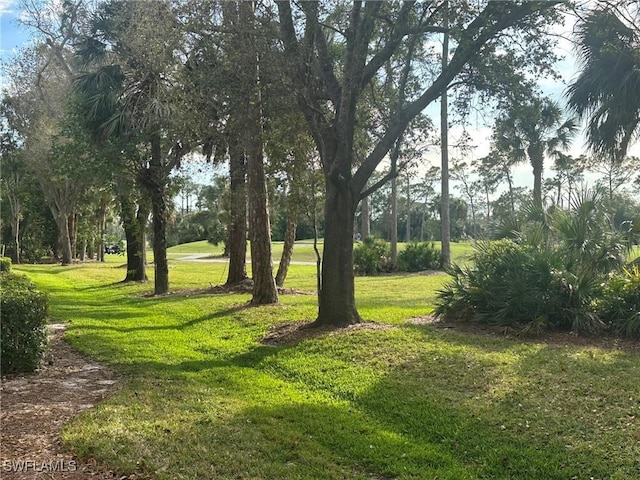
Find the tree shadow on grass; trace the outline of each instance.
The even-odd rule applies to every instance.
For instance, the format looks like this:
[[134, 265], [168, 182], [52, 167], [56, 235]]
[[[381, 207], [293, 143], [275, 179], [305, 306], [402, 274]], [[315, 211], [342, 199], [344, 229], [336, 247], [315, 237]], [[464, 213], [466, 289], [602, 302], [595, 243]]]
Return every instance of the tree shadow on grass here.
[[[140, 331], [184, 330], [190, 328], [207, 321], [226, 317], [250, 307], [246, 305], [241, 304], [205, 315], [183, 322], [170, 324], [123, 327], [112, 325], [82, 325], [81, 329], [87, 331], [95, 331], [106, 330], [125, 333]], [[113, 319], [113, 315], [106, 312], [104, 314], [100, 313], [94, 314], [93, 318], [105, 321]], [[128, 314], [117, 312], [117, 319], [128, 318], [136, 318], [140, 316], [140, 313]], [[91, 317], [91, 314], [84, 315]]]
[[[160, 404], [149, 407], [158, 426], [172, 422], [176, 413], [195, 409], [191, 417], [159, 435], [152, 429], [127, 435], [151, 446], [143, 451], [163, 452], [171, 445], [180, 445], [185, 452], [198, 450], [197, 458], [184, 458], [184, 465], [173, 465], [165, 474], [176, 477], [195, 464], [216, 465], [218, 477], [299, 478], [409, 478], [469, 479], [490, 478], [533, 480], [541, 479], [600, 478], [637, 471], [638, 463], [631, 454], [623, 467], [605, 459], [608, 445], [601, 445], [597, 453], [581, 447], [566, 445], [561, 422], [555, 429], [552, 421], [539, 422], [550, 435], [530, 435], [529, 428], [536, 429], [537, 401], [550, 397], [549, 389], [555, 387], [555, 369], [592, 370], [593, 381], [602, 375], [597, 359], [586, 356], [563, 356], [556, 366], [548, 364], [555, 355], [551, 347], [536, 345], [518, 347], [518, 343], [495, 338], [485, 344], [469, 335], [446, 334], [444, 339], [430, 327], [406, 327], [425, 336], [422, 351], [382, 372], [367, 389], [360, 391], [350, 383], [351, 371], [323, 369], [321, 379], [299, 373], [297, 360], [306, 368], [313, 368], [302, 359], [299, 345], [277, 347], [254, 344], [241, 353], [213, 351], [210, 358], [169, 363], [142, 360], [132, 363], [136, 377], [148, 382], [158, 378], [169, 385]], [[580, 389], [588, 387], [590, 379], [577, 381], [566, 392], [574, 406], [566, 413], [576, 418], [581, 404]], [[624, 368], [626, 396], [634, 393], [633, 360], [622, 355], [611, 362], [630, 361]], [[247, 403], [239, 413], [216, 409], [227, 401]], [[499, 368], [502, 352], [518, 348], [507, 369]], [[207, 396], [214, 407], [202, 407], [193, 399]], [[446, 351], [432, 345], [434, 340], [448, 342]], [[575, 424], [589, 435], [589, 425], [579, 424]], [[196, 478], [211, 478], [205, 469]], [[605, 395], [605, 384], [597, 395]], [[333, 360], [336, 354], [326, 353]]]
[[[503, 478], [528, 480], [606, 477], [608, 472], [589, 466], [588, 457], [581, 457], [564, 447], [561, 439], [550, 439], [544, 443], [534, 443], [519, 431], [502, 427], [496, 421], [502, 408], [500, 400], [488, 406], [489, 411], [469, 410], [466, 405], [444, 400], [432, 392], [443, 385], [429, 386], [429, 378], [418, 379], [414, 372], [401, 367], [391, 371], [362, 394], [349, 401], [334, 398], [327, 391], [313, 391], [294, 383], [284, 384], [266, 372], [255, 370], [266, 358], [295, 347], [259, 347], [226, 360], [190, 361], [169, 365], [152, 362], [136, 365], [148, 373], [158, 368], [189, 380], [168, 383], [176, 395], [166, 391], [166, 403], [157, 408], [148, 405], [158, 426], [173, 422], [172, 427], [159, 435], [148, 429], [135, 441], [147, 444], [144, 451], [163, 451], [169, 445], [180, 445], [187, 451], [198, 446], [197, 460], [186, 458], [184, 466], [176, 465], [165, 473], [177, 476], [184, 473], [181, 468], [198, 463], [218, 465], [224, 460], [227, 464], [218, 474], [222, 479], [251, 474], [251, 478], [399, 478], [418, 479], [429, 478], [450, 479]], [[199, 409], [186, 421], [175, 423], [176, 412], [193, 407], [192, 395], [196, 398], [209, 391], [213, 410]], [[229, 415], [217, 410], [216, 405], [239, 400], [248, 404], [241, 412]], [[414, 368], [427, 370], [433, 366], [419, 361]], [[210, 369], [207, 374], [194, 377], [188, 375]], [[246, 367], [246, 375], [232, 367]], [[224, 389], [209, 390], [223, 384]]]

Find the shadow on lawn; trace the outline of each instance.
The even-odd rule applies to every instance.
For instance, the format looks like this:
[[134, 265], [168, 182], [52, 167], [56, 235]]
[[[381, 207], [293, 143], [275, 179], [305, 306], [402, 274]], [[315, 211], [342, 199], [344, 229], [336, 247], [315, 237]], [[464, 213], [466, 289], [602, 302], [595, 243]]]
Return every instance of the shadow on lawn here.
[[[183, 330], [187, 329], [204, 322], [218, 318], [223, 318], [243, 310], [250, 307], [248, 305], [242, 304], [221, 310], [186, 321], [172, 324], [135, 326], [127, 327], [121, 327], [113, 325], [84, 325], [80, 328], [84, 331], [93, 331], [108, 330], [123, 333], [141, 331]], [[95, 313], [84, 313], [85, 316], [104, 321], [113, 320], [112, 315], [107, 312], [97, 312]], [[140, 318], [140, 313], [136, 312], [129, 314], [119, 311], [117, 315], [117, 320], [125, 318]]]
[[[544, 402], [550, 388], [565, 388], [556, 384], [556, 371], [587, 371], [587, 379], [566, 378], [566, 422], [575, 420], [584, 435], [595, 435], [591, 425], [581, 424], [576, 412], [591, 405], [581, 399], [607, 395], [606, 382], [594, 391], [580, 391], [601, 379], [601, 362], [588, 356], [565, 356], [558, 361], [556, 347], [490, 338], [485, 343], [468, 334], [447, 333], [430, 327], [403, 326], [419, 344], [417, 354], [383, 370], [369, 388], [360, 391], [349, 382], [353, 371], [329, 368], [307, 378], [297, 367], [308, 367], [301, 351], [319, 340], [301, 345], [272, 347], [253, 343], [243, 353], [218, 351], [211, 345], [211, 358], [170, 363], [140, 360], [129, 365], [141, 379], [159, 379], [165, 389], [161, 399], [153, 392], [147, 393], [159, 403], [149, 406], [157, 425], [170, 424], [181, 409], [197, 409], [186, 425], [183, 421], [160, 435], [153, 429], [135, 432], [136, 441], [150, 445], [144, 451], [160, 451], [170, 444], [198, 450], [198, 461], [185, 459], [183, 464], [215, 465], [223, 457], [227, 469], [219, 472], [220, 477], [244, 476], [250, 469], [254, 478], [345, 478], [345, 472], [367, 478], [430, 478], [449, 479], [504, 478], [525, 480], [583, 478], [608, 478], [616, 473], [625, 479], [638, 468], [637, 446], [625, 445], [629, 452], [624, 466], [606, 458], [607, 440], [592, 438], [605, 443], [591, 450], [588, 441], [579, 446], [565, 445], [563, 417], [554, 413], [558, 423], [534, 420], [545, 412], [535, 410], [540, 401]], [[636, 359], [623, 354], [610, 360], [624, 378], [623, 396], [634, 396]], [[215, 406], [226, 402], [247, 404], [238, 414], [218, 414]], [[184, 328], [208, 319], [226, 316], [243, 308], [235, 307], [170, 328]], [[516, 349], [517, 355], [507, 369], [500, 369], [502, 352]], [[339, 348], [334, 352], [327, 350], [327, 359], [349, 362], [348, 354]], [[210, 398], [214, 409], [203, 408], [194, 400], [205, 395]], [[175, 478], [183, 473], [178, 464], [165, 472]], [[122, 408], [136, 408], [127, 403], [131, 398], [122, 398]], [[338, 345], [343, 337], [335, 335], [330, 342]], [[530, 433], [541, 426], [547, 433]], [[204, 469], [199, 478], [210, 478]], [[87, 334], [99, 340], [99, 332]], [[366, 360], [361, 368], [370, 368]]]
[[[429, 354], [392, 368], [368, 389], [346, 399], [340, 389], [297, 380], [286, 384], [264, 364], [295, 353], [297, 346], [282, 347], [256, 346], [248, 351], [228, 358], [166, 364], [158, 362], [136, 362], [136, 370], [154, 377], [153, 371], [170, 375], [169, 390], [164, 394], [166, 403], [153, 410], [159, 426], [170, 420], [177, 410], [193, 402], [184, 396], [198, 397], [215, 385], [224, 385], [212, 397], [213, 403], [241, 400], [249, 405], [240, 413], [228, 416], [202, 410], [199, 419], [165, 433], [173, 438], [168, 444], [207, 446], [208, 454], [198, 453], [199, 457], [209, 455], [212, 464], [220, 454], [233, 469], [219, 473], [227, 479], [246, 471], [250, 464], [255, 478], [302, 478], [297, 469], [304, 468], [318, 475], [303, 478], [343, 478], [345, 471], [368, 478], [434, 478], [455, 480], [483, 478], [528, 479], [609, 478], [616, 466], [597, 462], [593, 452], [566, 447], [562, 438], [551, 436], [534, 442], [514, 418], [504, 418], [513, 413], [512, 402], [525, 401], [528, 395], [545, 395], [528, 384], [516, 385], [511, 395], [488, 399], [490, 386], [501, 382], [499, 377], [487, 371], [475, 387], [472, 380], [481, 369], [490, 367], [491, 361], [468, 370], [465, 352], [450, 353], [446, 365], [438, 365]], [[543, 353], [536, 351], [520, 357], [516, 370], [531, 370]], [[439, 375], [438, 369], [454, 368], [460, 375]], [[330, 370], [325, 373], [328, 384], [341, 382]], [[145, 443], [155, 444], [157, 435], [142, 433]], [[289, 464], [288, 476], [278, 469]], [[206, 370], [207, 374], [194, 377], [189, 374]], [[476, 396], [482, 398], [476, 407], [472, 405]], [[182, 472], [175, 470], [166, 473], [176, 476]], [[580, 368], [579, 361], [570, 368]]]

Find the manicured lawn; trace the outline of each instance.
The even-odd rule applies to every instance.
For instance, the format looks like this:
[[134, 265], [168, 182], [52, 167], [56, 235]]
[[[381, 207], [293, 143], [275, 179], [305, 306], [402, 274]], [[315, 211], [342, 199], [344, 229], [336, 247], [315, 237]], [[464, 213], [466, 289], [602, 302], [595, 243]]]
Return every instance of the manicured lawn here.
[[[223, 249], [222, 245], [214, 246], [205, 241], [199, 241], [175, 246], [168, 249], [168, 258], [179, 258], [193, 255], [212, 256], [218, 257], [222, 255]], [[293, 261], [302, 262], [316, 262], [316, 256], [313, 246], [313, 240], [302, 240], [295, 243], [293, 254]], [[462, 262], [472, 251], [472, 244], [469, 242], [455, 242], [451, 244], [451, 250], [452, 260]], [[282, 254], [283, 242], [273, 242], [272, 249], [272, 254], [274, 261], [279, 261]], [[407, 244], [400, 242], [398, 246], [399, 251], [403, 250]], [[318, 247], [321, 254], [323, 245], [321, 238]], [[433, 242], [438, 249], [440, 248], [440, 242]], [[149, 258], [152, 258], [152, 252], [149, 252]]]
[[[247, 295], [203, 295], [193, 291], [223, 282], [226, 265], [170, 261], [171, 296], [154, 298], [141, 295], [152, 290], [152, 284], [128, 285], [117, 283], [124, 275], [121, 257], [102, 265], [58, 266], [17, 266], [51, 295], [53, 319], [68, 322], [68, 338], [78, 350], [112, 366], [123, 375], [123, 386], [109, 399], [75, 419], [64, 431], [64, 442], [80, 456], [94, 456], [122, 473], [143, 471], [159, 479], [607, 479], [640, 479], [640, 353], [636, 350], [614, 350], [472, 335], [435, 327], [408, 324], [406, 319], [431, 312], [435, 291], [446, 279], [445, 275], [388, 276], [356, 279], [359, 311], [368, 320], [388, 324], [387, 329], [357, 330], [321, 335], [293, 346], [269, 347], [258, 342], [270, 327], [286, 322], [312, 320], [316, 310], [315, 295], [283, 295], [281, 305], [246, 308]], [[286, 286], [313, 291], [315, 266], [294, 265]]]

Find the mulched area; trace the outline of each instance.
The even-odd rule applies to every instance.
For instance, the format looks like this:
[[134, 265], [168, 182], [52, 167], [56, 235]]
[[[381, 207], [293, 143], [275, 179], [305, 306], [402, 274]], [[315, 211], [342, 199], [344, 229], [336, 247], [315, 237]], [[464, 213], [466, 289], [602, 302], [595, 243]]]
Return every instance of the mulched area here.
[[43, 367], [33, 374], [3, 377], [1, 390], [0, 467], [0, 478], [5, 479], [28, 480], [82, 480], [89, 479], [104, 480], [108, 479], [131, 480], [140, 478], [136, 475], [124, 476], [105, 468], [92, 459], [80, 459], [67, 452], [61, 443], [60, 432], [67, 422], [82, 411], [92, 407], [118, 389], [118, 376], [106, 367], [91, 361], [75, 352], [63, 339], [64, 324], [50, 325], [49, 344]]

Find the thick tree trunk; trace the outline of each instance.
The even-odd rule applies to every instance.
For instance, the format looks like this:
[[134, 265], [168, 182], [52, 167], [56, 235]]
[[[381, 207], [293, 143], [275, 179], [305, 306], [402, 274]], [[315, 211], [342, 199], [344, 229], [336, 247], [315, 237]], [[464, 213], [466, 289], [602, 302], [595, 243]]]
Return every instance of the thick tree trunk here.
[[319, 313], [315, 324], [318, 326], [329, 325], [342, 327], [361, 322], [361, 318], [356, 308], [353, 263], [353, 230], [356, 200], [346, 184], [337, 185], [329, 180], [327, 186], [325, 209], [325, 228], [322, 270], [322, 287], [319, 293]]
[[145, 256], [144, 233], [146, 229], [146, 224], [148, 216], [148, 210], [140, 206], [136, 209], [136, 205], [127, 194], [121, 196], [120, 200], [123, 224], [127, 244], [126, 248], [127, 252], [127, 270], [124, 282], [134, 281], [139, 282], [147, 281]]
[[544, 161], [544, 149], [535, 144], [531, 144], [527, 149], [527, 153], [532, 167], [534, 179], [533, 194], [533, 199], [534, 205], [541, 209], [542, 209], [542, 180]]
[[245, 73], [244, 78], [247, 83], [244, 85], [245, 125], [244, 145], [247, 156], [248, 186], [251, 193], [249, 200], [251, 252], [253, 287], [252, 305], [278, 303], [278, 294], [273, 275], [271, 251], [271, 235], [266, 181], [263, 162], [263, 146], [261, 101], [259, 83], [259, 70], [257, 52], [251, 45], [255, 45], [254, 2], [240, 2], [239, 9], [242, 37], [246, 40], [242, 54], [241, 70]]
[[288, 271], [292, 256], [295, 240], [297, 224], [297, 202], [290, 197], [287, 212], [287, 221], [283, 245], [283, 250], [280, 262], [278, 268], [275, 280], [278, 287], [283, 287]]
[[246, 182], [246, 165], [245, 156], [235, 131], [234, 136], [230, 139], [229, 152], [230, 157], [229, 164], [230, 186], [230, 219], [227, 239], [224, 250], [228, 249], [229, 263], [228, 275], [226, 285], [232, 285], [247, 279], [246, 262], [247, 238], [247, 205]]
[[249, 187], [252, 193], [249, 200], [250, 211], [250, 228], [253, 289], [251, 304], [256, 305], [278, 303], [278, 294], [273, 275], [271, 251], [271, 236], [266, 184], [264, 170], [262, 153], [260, 144], [260, 151], [256, 150], [248, 155], [248, 167]]
[[61, 261], [62, 265], [70, 265], [72, 262], [72, 256], [71, 243], [69, 233], [68, 215], [64, 212], [60, 213], [52, 212], [58, 229], [58, 239], [60, 247]]
[[166, 178], [162, 161], [161, 145], [159, 135], [153, 135], [151, 142], [151, 160], [148, 171], [150, 183], [149, 187], [152, 205], [153, 225], [154, 236], [153, 241], [154, 263], [154, 295], [161, 295], [169, 292], [169, 285], [168, 264], [166, 252], [167, 248], [166, 231], [168, 212], [168, 204]]
[[533, 199], [534, 205], [538, 207], [538, 208], [542, 208], [543, 205], [542, 200], [542, 175], [543, 171], [541, 165], [534, 165], [533, 170], [534, 180], [533, 195]]

